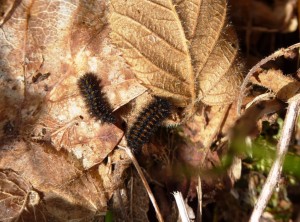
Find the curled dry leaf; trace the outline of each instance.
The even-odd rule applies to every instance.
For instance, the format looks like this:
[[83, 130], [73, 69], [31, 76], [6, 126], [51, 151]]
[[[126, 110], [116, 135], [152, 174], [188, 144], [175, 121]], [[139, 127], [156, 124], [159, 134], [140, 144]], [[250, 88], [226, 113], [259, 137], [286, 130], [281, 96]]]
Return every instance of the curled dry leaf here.
[[237, 121], [235, 125], [232, 130], [230, 137], [233, 145], [236, 141], [238, 141], [240, 146], [245, 143], [245, 137], [250, 135], [256, 135], [257, 133], [257, 123], [259, 119], [268, 114], [277, 112], [281, 109], [283, 108], [283, 104], [279, 101], [275, 99], [271, 100], [265, 100], [257, 102], [253, 104], [248, 108], [247, 108], [243, 114]]
[[288, 76], [283, 75], [283, 72], [280, 70], [268, 69], [270, 70], [265, 70], [260, 72], [253, 76], [250, 79], [253, 84], [256, 84], [262, 86], [271, 90], [276, 94], [276, 97], [283, 101], [287, 101], [287, 100], [295, 95], [299, 92], [300, 86], [300, 82], [293, 78]]
[[196, 102], [200, 101], [209, 105], [216, 105], [229, 104], [236, 98], [241, 80], [241, 66], [236, 62], [238, 47], [237, 38], [231, 27], [227, 25], [226, 17], [227, 9], [225, 0], [212, 1], [208, 0], [180, 1], [164, 1], [144, 0], [140, 1], [134, 0], [123, 1], [117, 0], [111, 0], [109, 19], [112, 31], [110, 36], [115, 45], [121, 48], [124, 57], [130, 65], [137, 78], [156, 95], [169, 98], [177, 107], [190, 107], [186, 110], [192, 110]]

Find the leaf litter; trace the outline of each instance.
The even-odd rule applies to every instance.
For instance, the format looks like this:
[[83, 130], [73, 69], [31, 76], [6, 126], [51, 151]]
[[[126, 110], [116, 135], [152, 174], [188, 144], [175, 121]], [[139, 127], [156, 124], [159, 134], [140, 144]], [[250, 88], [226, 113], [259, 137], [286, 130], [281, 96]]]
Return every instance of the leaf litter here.
[[[63, 1], [50, 2], [42, 1], [27, 1], [23, 4], [5, 5], [0, 7], [4, 12], [1, 20], [0, 53], [1, 57], [0, 100], [0, 125], [2, 129], [10, 122], [16, 133], [8, 135], [1, 131], [0, 165], [3, 172], [12, 171], [28, 184], [24, 189], [21, 199], [29, 209], [28, 202], [24, 202], [27, 194], [36, 194], [40, 199], [35, 206], [35, 215], [22, 212], [19, 204], [12, 212], [12, 217], [22, 219], [42, 221], [46, 218], [54, 218], [60, 222], [68, 218], [87, 220], [103, 215], [107, 210], [108, 202], [126, 182], [125, 177], [130, 162], [123, 151], [115, 148], [119, 143], [124, 144], [123, 134], [125, 130], [121, 122], [125, 120], [128, 127], [133, 122], [143, 104], [149, 102], [149, 94], [166, 97], [177, 107], [167, 125], [183, 123], [178, 129], [160, 130], [145, 149], [145, 161], [143, 166], [149, 173], [147, 178], [152, 182], [159, 202], [163, 203], [164, 215], [168, 215], [172, 206], [161, 184], [168, 190], [179, 189], [191, 198], [196, 196], [197, 175], [200, 166], [207, 169], [222, 165], [221, 158], [228, 148], [228, 133], [237, 118], [236, 109], [236, 101], [244, 72], [243, 63], [239, 57], [237, 37], [227, 19], [228, 9], [226, 2], [222, 0], [210, 1], [205, 0], [181, 1], [125, 1], [111, 0], [108, 4], [104, 1], [70, 3]], [[89, 71], [97, 73], [103, 81], [103, 88], [116, 114], [121, 116], [122, 121], [115, 125], [102, 124], [91, 119], [76, 88], [76, 82], [81, 75]], [[279, 99], [285, 101], [298, 91], [298, 82], [295, 78], [284, 76], [285, 71], [267, 69], [255, 74], [251, 79], [253, 83], [271, 89]], [[214, 201], [218, 192], [227, 188], [226, 182], [229, 178], [232, 184], [238, 178], [233, 170], [223, 177], [203, 177], [203, 190], [207, 203]], [[48, 76], [35, 82], [36, 76]], [[286, 19], [287, 23], [280, 27], [289, 27], [288, 22], [293, 20]], [[246, 126], [247, 122], [240, 121], [240, 126]], [[269, 84], [276, 77], [277, 84]], [[141, 211], [141, 218], [145, 218], [145, 212]], [[286, 14], [283, 18], [293, 18]]]

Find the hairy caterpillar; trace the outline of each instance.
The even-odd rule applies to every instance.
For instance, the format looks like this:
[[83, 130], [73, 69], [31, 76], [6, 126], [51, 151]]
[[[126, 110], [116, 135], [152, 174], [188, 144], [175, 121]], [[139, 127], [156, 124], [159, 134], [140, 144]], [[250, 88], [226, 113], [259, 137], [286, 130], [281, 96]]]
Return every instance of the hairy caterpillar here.
[[91, 116], [98, 120], [101, 120], [102, 122], [111, 123], [115, 123], [117, 119], [113, 116], [111, 107], [102, 91], [101, 80], [97, 78], [97, 76], [93, 73], [87, 73], [81, 77], [78, 81], [78, 86], [80, 90], [81, 94], [84, 98], [85, 103], [88, 109]]
[[132, 149], [135, 152], [139, 152], [144, 144], [147, 143], [152, 135], [162, 123], [162, 121], [170, 115], [171, 105], [169, 101], [163, 98], [159, 97], [155, 97], [152, 101], [144, 110], [140, 112], [136, 120], [132, 126], [129, 130], [126, 136], [127, 142], [128, 147]]

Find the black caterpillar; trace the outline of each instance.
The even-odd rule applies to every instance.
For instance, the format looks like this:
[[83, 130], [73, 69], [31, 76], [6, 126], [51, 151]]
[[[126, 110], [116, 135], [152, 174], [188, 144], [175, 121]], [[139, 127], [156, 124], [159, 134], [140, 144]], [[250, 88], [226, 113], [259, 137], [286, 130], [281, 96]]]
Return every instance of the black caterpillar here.
[[165, 99], [158, 97], [154, 97], [153, 101], [141, 112], [140, 112], [138, 117], [130, 129], [126, 136], [127, 142], [128, 147], [134, 152], [139, 152], [144, 144], [148, 142], [152, 135], [157, 129], [161, 125], [162, 121], [170, 115], [171, 105], [169, 101]]
[[113, 116], [111, 107], [102, 91], [101, 80], [97, 78], [97, 76], [93, 73], [87, 73], [81, 77], [78, 81], [78, 86], [80, 90], [81, 94], [84, 98], [84, 100], [91, 116], [98, 120], [101, 120], [102, 122], [111, 123], [115, 123], [117, 119]]

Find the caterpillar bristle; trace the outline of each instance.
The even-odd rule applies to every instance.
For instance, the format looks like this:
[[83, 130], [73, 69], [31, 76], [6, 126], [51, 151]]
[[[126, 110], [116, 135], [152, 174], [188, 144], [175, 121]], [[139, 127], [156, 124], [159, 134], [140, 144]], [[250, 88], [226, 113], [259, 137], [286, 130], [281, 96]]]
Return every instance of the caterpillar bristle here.
[[101, 120], [102, 122], [109, 123], [115, 123], [116, 119], [112, 112], [113, 111], [105, 96], [105, 95], [102, 91], [101, 80], [93, 73], [88, 73], [84, 74], [78, 81], [78, 86], [80, 90], [81, 95], [83, 96], [84, 100], [89, 112], [89, 114], [97, 120]]
[[152, 101], [149, 104], [144, 110], [140, 112], [136, 120], [126, 135], [127, 145], [134, 152], [139, 153], [144, 144], [148, 143], [151, 137], [162, 123], [163, 120], [167, 118], [170, 114], [171, 110], [171, 103], [167, 100], [163, 98], [159, 97], [154, 97]]

